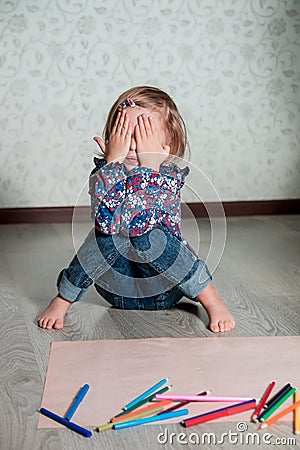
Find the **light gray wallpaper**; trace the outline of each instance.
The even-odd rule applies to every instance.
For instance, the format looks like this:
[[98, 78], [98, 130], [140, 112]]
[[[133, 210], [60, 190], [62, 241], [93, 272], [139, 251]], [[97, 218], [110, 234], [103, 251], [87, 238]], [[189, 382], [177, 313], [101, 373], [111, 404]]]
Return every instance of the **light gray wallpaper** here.
[[[0, 146], [1, 158], [0, 175], [2, 207], [74, 205], [93, 165], [92, 160], [96, 147], [91, 138], [96, 134], [101, 135], [108, 109], [120, 93], [133, 85], [146, 84], [157, 86], [167, 91], [178, 105], [187, 124], [191, 149], [191, 162], [194, 168], [187, 185], [197, 186], [203, 200], [211, 200], [209, 192], [201, 192], [200, 171], [211, 181], [222, 201], [293, 198], [300, 197], [300, 0], [294, 0], [56, 0], [0, 0]], [[200, 201], [188, 186], [183, 197], [187, 201]]]

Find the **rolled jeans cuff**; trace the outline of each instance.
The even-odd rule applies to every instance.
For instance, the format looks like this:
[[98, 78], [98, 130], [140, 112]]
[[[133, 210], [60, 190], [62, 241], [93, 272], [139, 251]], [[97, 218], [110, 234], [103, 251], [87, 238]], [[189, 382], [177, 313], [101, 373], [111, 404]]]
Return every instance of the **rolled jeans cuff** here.
[[67, 279], [66, 275], [63, 270], [60, 274], [57, 281], [57, 287], [59, 295], [63, 298], [71, 302], [74, 302], [79, 300], [86, 294], [90, 287], [86, 288], [81, 288], [74, 285]]
[[203, 261], [198, 259], [197, 261], [198, 265], [196, 270], [192, 276], [186, 281], [181, 282], [179, 285], [180, 290], [184, 293], [184, 295], [190, 299], [195, 300], [198, 295], [211, 283], [212, 277], [206, 265]]

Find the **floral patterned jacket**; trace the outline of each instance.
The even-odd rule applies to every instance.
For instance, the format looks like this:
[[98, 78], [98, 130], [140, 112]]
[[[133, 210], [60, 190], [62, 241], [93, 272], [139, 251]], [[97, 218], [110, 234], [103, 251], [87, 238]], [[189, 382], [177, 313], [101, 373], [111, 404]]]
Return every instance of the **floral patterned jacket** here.
[[108, 234], [125, 233], [132, 237], [141, 235], [159, 225], [165, 226], [172, 234], [191, 249], [187, 242], [183, 240], [180, 227], [181, 217], [181, 208], [180, 191], [189, 172], [188, 166], [181, 170], [175, 163], [166, 164], [162, 163], [159, 172], [153, 169], [140, 166], [128, 171], [125, 165], [119, 162], [107, 163], [105, 159], [94, 158], [95, 167], [90, 176], [89, 185], [89, 193], [91, 197], [91, 216], [95, 221], [95, 227], [103, 233]]

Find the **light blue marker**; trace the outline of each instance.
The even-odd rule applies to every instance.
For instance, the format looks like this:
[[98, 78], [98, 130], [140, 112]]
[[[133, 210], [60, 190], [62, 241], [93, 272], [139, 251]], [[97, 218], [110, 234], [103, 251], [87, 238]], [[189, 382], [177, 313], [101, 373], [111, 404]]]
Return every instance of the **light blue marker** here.
[[67, 420], [70, 420], [74, 414], [78, 407], [87, 393], [89, 389], [89, 385], [87, 384], [85, 384], [80, 390], [76, 396], [69, 409], [64, 418]]
[[123, 410], [127, 411], [126, 410], [132, 407], [137, 403], [144, 399], [153, 393], [162, 386], [168, 382], [168, 380], [169, 379], [165, 378], [146, 391], [128, 404], [123, 407]]
[[136, 420], [134, 420], [126, 422], [115, 423], [113, 427], [116, 430], [124, 428], [132, 427], [145, 424], [162, 420], [165, 420], [182, 416], [190, 413], [188, 409], [182, 409], [184, 410], [179, 410], [154, 416]]

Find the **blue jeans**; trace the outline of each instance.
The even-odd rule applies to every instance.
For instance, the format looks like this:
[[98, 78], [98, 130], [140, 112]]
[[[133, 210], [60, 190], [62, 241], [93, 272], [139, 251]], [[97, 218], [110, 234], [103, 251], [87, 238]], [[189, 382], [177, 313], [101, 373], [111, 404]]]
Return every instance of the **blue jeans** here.
[[206, 288], [213, 278], [204, 262], [199, 259], [165, 227], [159, 226], [140, 236], [130, 237], [123, 234], [107, 235], [92, 229], [68, 267], [60, 272], [57, 282], [58, 291], [60, 296], [72, 302], [80, 300], [86, 293], [93, 283], [98, 293], [113, 306], [122, 309], [145, 309], [149, 310], [166, 309], [173, 307], [183, 296], [193, 299]]

